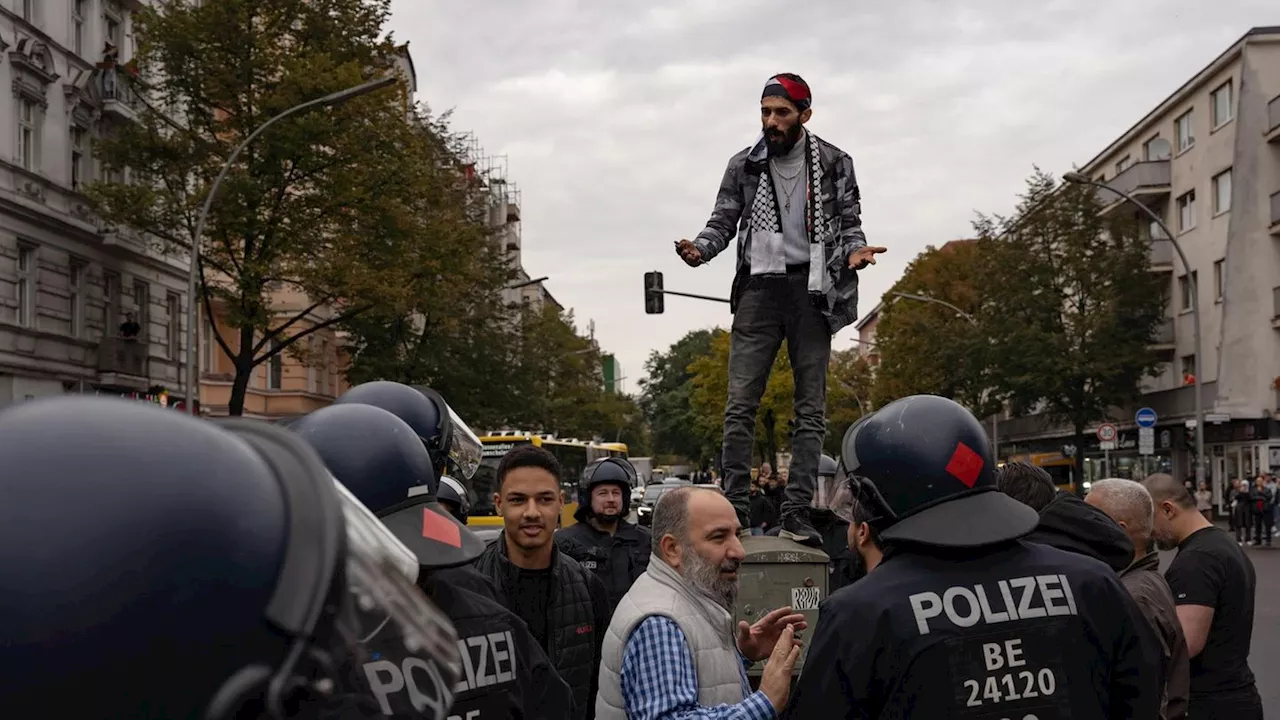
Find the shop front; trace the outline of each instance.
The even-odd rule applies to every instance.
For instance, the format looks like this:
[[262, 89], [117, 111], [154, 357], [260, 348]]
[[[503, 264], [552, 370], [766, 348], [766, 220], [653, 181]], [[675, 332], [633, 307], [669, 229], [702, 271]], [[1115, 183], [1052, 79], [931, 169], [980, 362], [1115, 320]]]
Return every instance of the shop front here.
[[1161, 473], [1174, 474], [1175, 438], [1175, 427], [1154, 427], [1153, 453], [1146, 455], [1139, 453], [1138, 428], [1119, 430], [1114, 450], [1104, 451], [1095, 435], [1085, 445], [1084, 476], [1086, 490], [1093, 481], [1108, 478], [1122, 478], [1134, 480], [1141, 480], [1151, 474]]
[[1224, 423], [1206, 425], [1204, 442], [1209, 460], [1209, 478], [1212, 482], [1213, 500], [1220, 513], [1226, 513], [1225, 503], [1229, 500], [1229, 492], [1232, 481], [1239, 479], [1252, 483], [1258, 473], [1280, 471], [1280, 440], [1275, 421], [1266, 419], [1256, 420], [1236, 420]]

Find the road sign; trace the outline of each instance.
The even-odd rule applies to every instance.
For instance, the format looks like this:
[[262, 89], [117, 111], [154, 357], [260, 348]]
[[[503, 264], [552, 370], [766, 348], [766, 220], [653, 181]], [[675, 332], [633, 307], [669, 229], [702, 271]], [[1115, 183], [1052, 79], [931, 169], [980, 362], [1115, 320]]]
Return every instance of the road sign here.
[[1158, 418], [1157, 413], [1149, 407], [1140, 409], [1135, 416], [1135, 421], [1139, 428], [1151, 428], [1155, 426]]
[[1116, 449], [1116, 441], [1118, 434], [1117, 428], [1114, 424], [1104, 423], [1098, 427], [1097, 434], [1100, 444], [1100, 449], [1104, 450], [1112, 450]]
[[1227, 413], [1207, 413], [1205, 416], [1205, 422], [1208, 423], [1219, 424], [1229, 422], [1231, 419], [1231, 415]]
[[1140, 427], [1138, 434], [1138, 451], [1140, 455], [1150, 455], [1154, 454], [1154, 428], [1150, 427]]

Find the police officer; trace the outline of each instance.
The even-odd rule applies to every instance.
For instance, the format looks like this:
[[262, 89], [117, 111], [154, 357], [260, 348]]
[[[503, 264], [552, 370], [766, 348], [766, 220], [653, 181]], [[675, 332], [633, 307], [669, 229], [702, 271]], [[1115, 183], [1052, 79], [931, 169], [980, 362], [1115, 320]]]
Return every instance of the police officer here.
[[841, 516], [841, 511], [851, 500], [848, 484], [839, 482], [840, 471], [837, 461], [829, 455], [822, 454], [819, 461], [817, 483], [811, 505], [810, 516], [815, 528], [822, 536], [822, 548], [829, 557], [829, 592], [834, 592], [857, 579], [857, 569], [856, 554], [851, 552], [848, 540], [850, 523]]
[[469, 516], [471, 504], [468, 492], [464, 486], [453, 478], [447, 475], [442, 475], [439, 480], [439, 486], [437, 492], [437, 501], [462, 523], [466, 523]]
[[[521, 620], [495, 601], [451, 581], [440, 581], [438, 569], [471, 562], [484, 550], [485, 544], [436, 502], [437, 473], [416, 433], [405, 423], [387, 411], [369, 405], [340, 404], [317, 410], [293, 424], [291, 428], [316, 449], [334, 476], [377, 515], [388, 529], [414, 553], [422, 570], [419, 585], [450, 618], [458, 630], [463, 672], [457, 686], [453, 717], [476, 720], [516, 717], [559, 719], [569, 715], [572, 703], [569, 688], [556, 674], [549, 661]], [[373, 687], [386, 714], [404, 715], [411, 699], [407, 691], [408, 672], [403, 683], [387, 661]]]
[[[370, 405], [390, 412], [409, 426], [427, 449], [437, 482], [448, 469], [469, 480], [478, 468], [483, 448], [478, 439], [462, 419], [457, 416], [439, 394], [428, 388], [411, 386], [389, 381], [372, 381], [355, 386], [335, 400], [335, 404], [357, 404]], [[491, 579], [477, 572], [469, 564], [437, 570], [433, 573], [437, 579], [484, 596], [496, 602], [500, 602], [498, 590]], [[439, 484], [433, 483], [433, 501], [437, 496]], [[469, 540], [477, 540], [475, 534], [469, 534]]]
[[0, 684], [0, 717], [167, 718], [365, 718], [381, 716], [352, 686], [363, 678], [362, 661], [373, 653], [404, 653], [415, 647], [417, 691], [424, 699], [421, 718], [446, 719], [458, 666], [456, 635], [447, 619], [412, 585], [417, 566], [408, 552], [350, 496], [342, 493], [313, 451], [287, 430], [245, 420], [222, 427], [141, 402], [76, 396], [32, 401], [0, 410], [0, 632], [5, 677]]
[[871, 522], [885, 548], [884, 559], [868, 576], [832, 595], [821, 606], [820, 617], [787, 717], [1002, 718], [1158, 718], [1161, 695], [1157, 658], [1149, 653], [1136, 628], [1144, 622], [1111, 569], [1094, 559], [1018, 540], [1036, 528], [1037, 513], [996, 490], [988, 441], [978, 420], [952, 400], [924, 395], [896, 400], [850, 428], [842, 442], [842, 464], [874, 518]]
[[623, 458], [608, 457], [595, 461], [585, 468], [578, 485], [578, 507], [573, 515], [578, 523], [555, 533], [558, 548], [600, 577], [608, 593], [611, 610], [615, 608], [637, 578], [646, 571], [652, 551], [650, 530], [636, 525], [626, 520], [629, 510], [631, 490], [637, 485], [637, 475], [633, 465]]

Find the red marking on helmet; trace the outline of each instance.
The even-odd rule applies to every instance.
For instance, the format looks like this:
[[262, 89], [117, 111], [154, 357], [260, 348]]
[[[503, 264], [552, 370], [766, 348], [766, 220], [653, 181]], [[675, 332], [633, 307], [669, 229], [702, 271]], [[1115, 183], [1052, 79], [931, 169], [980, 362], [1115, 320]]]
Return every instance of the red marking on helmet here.
[[461, 548], [461, 532], [458, 526], [440, 514], [423, 507], [423, 520], [422, 537], [458, 548]]
[[983, 458], [962, 442], [958, 442], [955, 450], [951, 459], [946, 467], [947, 472], [958, 479], [968, 487], [972, 488], [976, 482], [984, 466]]

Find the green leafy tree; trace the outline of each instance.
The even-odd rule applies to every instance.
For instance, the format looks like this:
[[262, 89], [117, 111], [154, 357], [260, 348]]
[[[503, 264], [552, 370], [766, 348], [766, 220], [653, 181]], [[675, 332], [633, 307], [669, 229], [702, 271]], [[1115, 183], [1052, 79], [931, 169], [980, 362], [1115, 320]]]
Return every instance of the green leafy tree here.
[[440, 156], [455, 163], [454, 174], [459, 181], [440, 189], [437, 212], [444, 216], [456, 246], [468, 248], [466, 252], [442, 252], [435, 281], [420, 283], [411, 288], [401, 307], [376, 307], [343, 322], [351, 361], [346, 375], [353, 384], [381, 379], [429, 386], [441, 393], [474, 429], [500, 425], [519, 408], [517, 394], [496, 379], [510, 375], [521, 328], [510, 319], [520, 314], [504, 304], [501, 293], [513, 274], [502, 249], [492, 240], [479, 212], [469, 221], [458, 216], [466, 207], [486, 212], [489, 195], [481, 183], [463, 182], [462, 150], [443, 122], [436, 122], [432, 135], [440, 144]]
[[[903, 276], [885, 296], [889, 301], [877, 324], [876, 341], [882, 360], [876, 371], [872, 396], [877, 407], [902, 397], [918, 394], [932, 394], [952, 398], [983, 416], [996, 413], [998, 394], [989, 392], [994, 380], [987, 370], [985, 359], [988, 349], [985, 332], [974, 325], [982, 300], [978, 279], [979, 243], [975, 240], [954, 241], [939, 248], [929, 247], [909, 264]], [[899, 296], [896, 292], [935, 299], [938, 303]]]
[[[301, 114], [273, 125], [239, 158], [219, 190], [199, 248], [202, 276], [200, 300], [207, 316], [219, 316], [234, 337], [214, 333], [217, 344], [236, 366], [229, 411], [239, 415], [253, 368], [321, 328], [338, 325], [372, 307], [401, 309], [417, 287], [439, 276], [456, 220], [436, 203], [440, 189], [455, 183], [428, 126], [406, 102], [403, 87], [370, 94], [331, 108]], [[223, 0], [207, 3], [160, 0], [145, 6], [133, 17], [138, 49], [133, 89], [143, 101], [135, 122], [120, 123], [98, 142], [95, 150], [108, 170], [128, 174], [128, 183], [99, 182], [87, 191], [106, 222], [136, 229], [182, 255], [190, 248], [200, 204], [234, 147], [270, 117], [296, 105], [367, 81], [390, 70], [397, 50], [385, 30], [390, 0]], [[285, 313], [277, 299], [283, 292], [300, 299]], [[314, 322], [315, 312], [324, 310], [328, 319]]]
[[696, 413], [691, 403], [692, 377], [690, 366], [697, 358], [709, 352], [713, 333], [706, 329], [691, 331], [663, 352], [653, 351], [645, 364], [646, 378], [640, 381], [641, 392], [639, 402], [645, 413], [652, 433], [654, 453], [679, 459], [698, 462], [714, 456], [720, 446], [709, 447], [699, 429]]
[[[1139, 398], [1141, 379], [1158, 371], [1159, 359], [1149, 346], [1164, 316], [1166, 279], [1150, 270], [1149, 241], [1130, 218], [1111, 219], [1100, 215], [1101, 204], [1093, 188], [1072, 185], [1058, 186], [1052, 177], [1037, 170], [1028, 182], [1027, 190], [1013, 218], [983, 217], [978, 221], [980, 267], [979, 286], [985, 288], [978, 317], [989, 338], [988, 367], [1016, 412], [1042, 411], [1073, 429], [1078, 449], [1084, 446], [1086, 429]], [[1077, 453], [1077, 477], [1083, 477], [1083, 453]]]
[[840, 457], [842, 440], [849, 427], [863, 415], [871, 410], [872, 386], [872, 373], [869, 364], [854, 348], [849, 350], [834, 351], [829, 365], [826, 402], [827, 412], [827, 432], [824, 442], [824, 452], [833, 457]]

